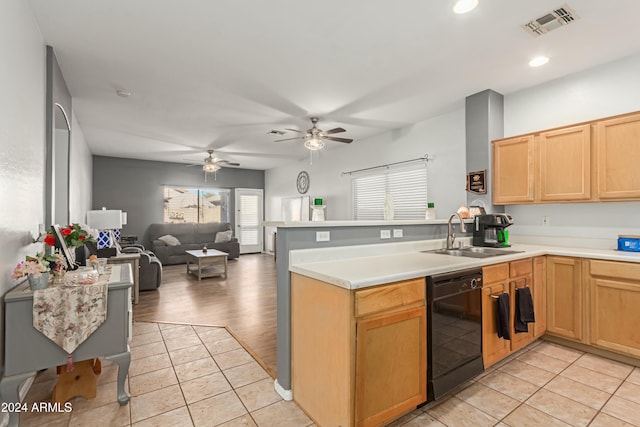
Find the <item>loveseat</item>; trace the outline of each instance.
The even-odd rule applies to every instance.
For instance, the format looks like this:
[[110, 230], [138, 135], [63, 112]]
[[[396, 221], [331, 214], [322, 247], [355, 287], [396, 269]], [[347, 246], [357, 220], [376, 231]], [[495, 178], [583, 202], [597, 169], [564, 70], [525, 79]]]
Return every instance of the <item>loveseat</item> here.
[[[164, 265], [169, 265], [186, 263], [186, 251], [201, 249], [205, 244], [208, 249], [214, 249], [227, 252], [229, 259], [239, 258], [239, 243], [236, 237], [231, 237], [232, 230], [230, 223], [208, 223], [198, 224], [194, 223], [150, 224], [148, 231], [148, 237], [152, 244], [153, 251]], [[226, 237], [230, 240], [220, 242]]]

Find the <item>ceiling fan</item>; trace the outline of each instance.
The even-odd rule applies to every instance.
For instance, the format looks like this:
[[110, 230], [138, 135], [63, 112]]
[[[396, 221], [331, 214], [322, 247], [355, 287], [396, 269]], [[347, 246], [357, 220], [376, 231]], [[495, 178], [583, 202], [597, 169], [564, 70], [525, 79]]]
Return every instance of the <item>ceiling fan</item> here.
[[223, 167], [228, 166], [240, 166], [240, 164], [235, 162], [230, 162], [230, 161], [215, 157], [213, 157], [214, 150], [210, 149], [206, 152], [210, 155], [204, 159], [202, 164], [198, 164], [188, 165], [189, 166], [202, 166], [202, 169], [205, 173], [205, 179], [206, 177], [206, 173], [215, 173]]
[[273, 142], [287, 141], [288, 140], [303, 139], [305, 147], [312, 151], [321, 150], [325, 145], [325, 140], [335, 141], [345, 143], [351, 143], [353, 139], [344, 138], [329, 136], [338, 133], [345, 132], [346, 130], [339, 127], [324, 131], [316, 127], [316, 123], [320, 120], [316, 117], [311, 117], [312, 127], [305, 132], [294, 129], [285, 129], [287, 130], [306, 134], [302, 136], [277, 140]]

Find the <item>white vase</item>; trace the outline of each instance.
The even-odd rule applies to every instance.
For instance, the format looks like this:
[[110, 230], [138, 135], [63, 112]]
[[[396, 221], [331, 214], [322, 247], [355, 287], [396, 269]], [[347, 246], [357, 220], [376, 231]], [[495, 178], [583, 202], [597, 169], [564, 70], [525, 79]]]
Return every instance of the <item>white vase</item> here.
[[384, 220], [393, 220], [394, 215], [394, 211], [393, 198], [391, 194], [386, 192], [385, 196], [384, 205]]

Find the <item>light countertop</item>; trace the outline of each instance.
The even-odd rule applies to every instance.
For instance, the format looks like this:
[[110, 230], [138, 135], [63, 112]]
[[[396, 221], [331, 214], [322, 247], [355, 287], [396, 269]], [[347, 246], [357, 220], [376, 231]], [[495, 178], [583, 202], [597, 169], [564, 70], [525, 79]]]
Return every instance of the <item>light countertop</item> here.
[[[514, 244], [505, 250], [522, 251], [519, 253], [486, 258], [478, 258], [462, 257], [425, 252], [431, 250], [444, 247], [444, 240], [430, 240], [415, 242], [406, 242], [395, 244], [353, 246], [349, 247], [295, 250], [290, 252], [290, 271], [313, 278], [348, 289], [356, 289], [420, 277], [511, 261], [519, 259], [543, 255], [567, 256], [640, 263], [640, 253], [618, 251], [613, 249], [523, 244]], [[467, 246], [470, 240], [460, 239]]]

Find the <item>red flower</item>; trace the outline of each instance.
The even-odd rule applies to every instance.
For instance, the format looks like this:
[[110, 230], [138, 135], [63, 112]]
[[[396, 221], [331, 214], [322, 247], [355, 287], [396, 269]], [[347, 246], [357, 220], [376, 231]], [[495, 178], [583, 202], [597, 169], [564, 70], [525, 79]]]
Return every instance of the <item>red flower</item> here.
[[64, 236], [67, 236], [71, 234], [72, 233], [72, 229], [68, 228], [62, 228], [61, 231]]
[[79, 235], [78, 240], [82, 241], [86, 238], [85, 237], [84, 235]]
[[44, 239], [45, 244], [46, 244], [49, 246], [55, 246], [55, 237], [52, 235], [47, 235]]

